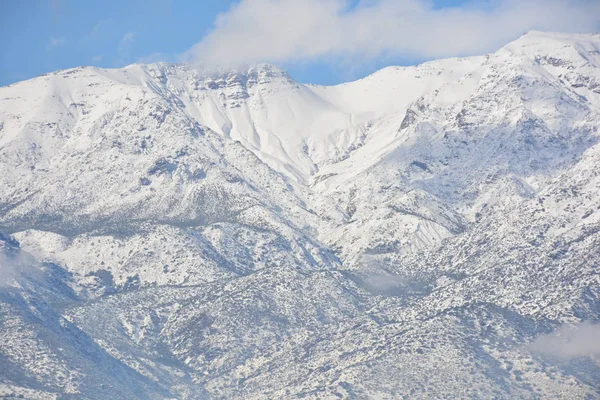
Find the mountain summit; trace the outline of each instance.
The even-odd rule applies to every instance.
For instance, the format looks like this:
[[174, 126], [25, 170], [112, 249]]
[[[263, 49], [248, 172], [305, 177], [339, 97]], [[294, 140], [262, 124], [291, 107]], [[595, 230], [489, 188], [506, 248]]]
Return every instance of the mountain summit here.
[[360, 80], [335, 86], [306, 85], [294, 81], [284, 70], [266, 64], [235, 71], [202, 72], [186, 64], [137, 64], [113, 70], [86, 67], [60, 71], [0, 88], [0, 392], [9, 397], [162, 398], [591, 398], [600, 396], [600, 364], [584, 350], [575, 360], [542, 344], [557, 328], [600, 321], [600, 174], [600, 36], [532, 32], [486, 56], [439, 60], [409, 67], [388, 67]]

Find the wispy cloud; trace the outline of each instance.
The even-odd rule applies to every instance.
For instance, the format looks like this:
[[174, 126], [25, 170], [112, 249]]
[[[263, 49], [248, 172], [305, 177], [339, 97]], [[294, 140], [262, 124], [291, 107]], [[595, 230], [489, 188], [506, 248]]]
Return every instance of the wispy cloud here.
[[93, 26], [88, 35], [91, 39], [98, 36], [107, 28], [111, 26], [112, 22], [113, 21], [109, 19], [105, 19], [99, 21]]
[[559, 328], [556, 332], [540, 336], [530, 345], [530, 349], [535, 352], [565, 358], [584, 356], [591, 356], [593, 355], [600, 356], [600, 324], [594, 324], [585, 322], [575, 326], [570, 326], [566, 325]]
[[19, 281], [24, 274], [30, 275], [39, 274], [39, 263], [29, 254], [17, 249], [11, 252], [5, 251], [4, 243], [0, 239], [0, 287], [19, 286]]
[[121, 66], [127, 63], [130, 59], [131, 49], [134, 41], [136, 37], [136, 32], [126, 32], [120, 40], [117, 47], [117, 56], [113, 60], [113, 64], [116, 66]]
[[102, 38], [102, 36], [106, 34], [110, 29], [113, 24], [113, 20], [109, 19], [102, 19], [95, 23], [91, 28], [88, 33], [82, 36], [80, 40], [83, 43], [97, 40]]
[[18, 275], [21, 267], [16, 263], [0, 252], [0, 287], [15, 286], [15, 279]]
[[51, 50], [57, 47], [63, 46], [66, 42], [66, 38], [62, 37], [61, 38], [51, 37], [48, 42], [47, 41], [46, 48], [47, 50]]
[[214, 29], [187, 53], [187, 57], [205, 66], [233, 66], [264, 61], [270, 62], [311, 61], [325, 58], [365, 60], [388, 56], [401, 56], [417, 58], [427, 58], [485, 53], [496, 49], [531, 29], [554, 31], [596, 31], [600, 26], [600, 2], [592, 0], [491, 0], [474, 2], [460, 7], [435, 9], [431, 0], [360, 0], [353, 6], [351, 0], [241, 0], [216, 18]]
[[92, 62], [95, 63], [100, 63], [103, 59], [103, 55], [96, 55], [92, 57]]
[[172, 60], [174, 58], [170, 55], [165, 53], [160, 52], [156, 52], [145, 56], [139, 57], [136, 62], [147, 64], [151, 63], [162, 62], [167, 62]]
[[130, 50], [132, 45], [135, 38], [135, 33], [133, 32], [127, 32], [121, 39], [118, 46], [118, 52], [121, 53], [128, 53]]

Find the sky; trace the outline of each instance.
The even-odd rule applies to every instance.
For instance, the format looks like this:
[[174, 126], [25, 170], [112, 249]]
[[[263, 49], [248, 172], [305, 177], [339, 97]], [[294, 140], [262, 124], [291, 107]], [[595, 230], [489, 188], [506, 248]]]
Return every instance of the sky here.
[[239, 68], [256, 62], [271, 62], [284, 68], [297, 80], [305, 83], [332, 84], [359, 78], [388, 65], [409, 65], [441, 57], [464, 56], [492, 52], [531, 29], [564, 32], [598, 32], [600, 28], [600, 0], [246, 0], [0, 0], [0, 86], [52, 71], [84, 65], [113, 68], [137, 62], [189, 62], [203, 68]]

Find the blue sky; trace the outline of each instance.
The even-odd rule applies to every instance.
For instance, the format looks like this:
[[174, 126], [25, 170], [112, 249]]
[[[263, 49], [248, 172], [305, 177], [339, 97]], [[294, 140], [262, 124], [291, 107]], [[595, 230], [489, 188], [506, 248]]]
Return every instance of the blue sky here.
[[598, 1], [530, 0], [495, 0], [470, 2], [455, 0], [200, 0], [193, 1], [178, 0], [0, 0], [0, 86], [51, 71], [83, 65], [92, 65], [110, 68], [140, 62], [188, 60], [203, 65], [267, 61], [281, 65], [297, 80], [310, 83], [332, 84], [360, 77], [387, 65], [405, 65], [439, 57], [474, 54], [491, 51], [529, 29], [569, 31], [595, 31], [599, 27], [600, 11]]
[[82, 65], [94, 65], [104, 67], [118, 67], [160, 54], [165, 58], [172, 58], [188, 49], [202, 37], [211, 26], [216, 14], [226, 10], [229, 5], [227, 1], [219, 0], [184, 1], [154, 0], [76, 0], [0, 0], [0, 86], [47, 72]]

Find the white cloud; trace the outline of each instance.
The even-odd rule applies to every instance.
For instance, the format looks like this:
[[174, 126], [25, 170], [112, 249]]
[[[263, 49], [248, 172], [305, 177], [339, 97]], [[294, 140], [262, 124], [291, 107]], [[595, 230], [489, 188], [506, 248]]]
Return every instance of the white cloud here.
[[8, 258], [4, 254], [0, 253], [0, 287], [13, 286], [15, 285], [15, 278], [19, 273], [19, 267]]
[[215, 19], [215, 28], [187, 53], [187, 58], [205, 66], [237, 66], [250, 63], [265, 62], [314, 61], [322, 58], [341, 60], [368, 60], [380, 57], [397, 56], [416, 58], [432, 58], [483, 53], [493, 51], [529, 30], [564, 31], [596, 31], [600, 25], [600, 2], [593, 0], [485, 0], [454, 8], [435, 9], [429, 0], [360, 0], [355, 7], [350, 7], [350, 0], [241, 0]]
[[66, 38], [62, 37], [61, 38], [51, 37], [48, 42], [47, 41], [46, 48], [47, 50], [51, 50], [57, 47], [62, 46], [66, 43]]
[[105, 30], [110, 27], [112, 23], [113, 23], [111, 19], [104, 19], [99, 21], [92, 27], [92, 28], [87, 36], [90, 38], [94, 38], [100, 36], [101, 33]]
[[135, 38], [135, 33], [133, 32], [128, 32], [123, 36], [119, 42], [118, 47], [118, 52], [121, 53], [129, 53], [130, 50], [132, 45]]
[[565, 325], [559, 328], [556, 332], [540, 336], [530, 345], [530, 349], [535, 352], [565, 358], [584, 356], [600, 356], [600, 324], [594, 324], [587, 322], [574, 326]]
[[165, 53], [160, 52], [156, 52], [145, 56], [139, 57], [136, 62], [146, 64], [169, 61], [173, 57]]
[[[29, 254], [18, 249], [12, 253], [3, 252], [0, 246], [0, 287], [19, 286], [18, 282], [23, 274], [31, 275], [40, 273], [40, 264]], [[0, 241], [0, 245], [2, 245], [2, 241]]]
[[113, 24], [114, 24], [113, 20], [109, 19], [102, 19], [97, 22], [90, 30], [87, 34], [83, 35], [80, 39], [80, 42], [83, 43], [95, 41], [102, 38], [104, 36], [110, 31]]
[[103, 55], [96, 55], [92, 57], [92, 62], [95, 63], [100, 63], [103, 59]]
[[126, 32], [120, 40], [117, 47], [117, 57], [113, 61], [114, 66], [121, 66], [129, 62], [131, 50], [134, 40], [136, 36], [135, 32]]

